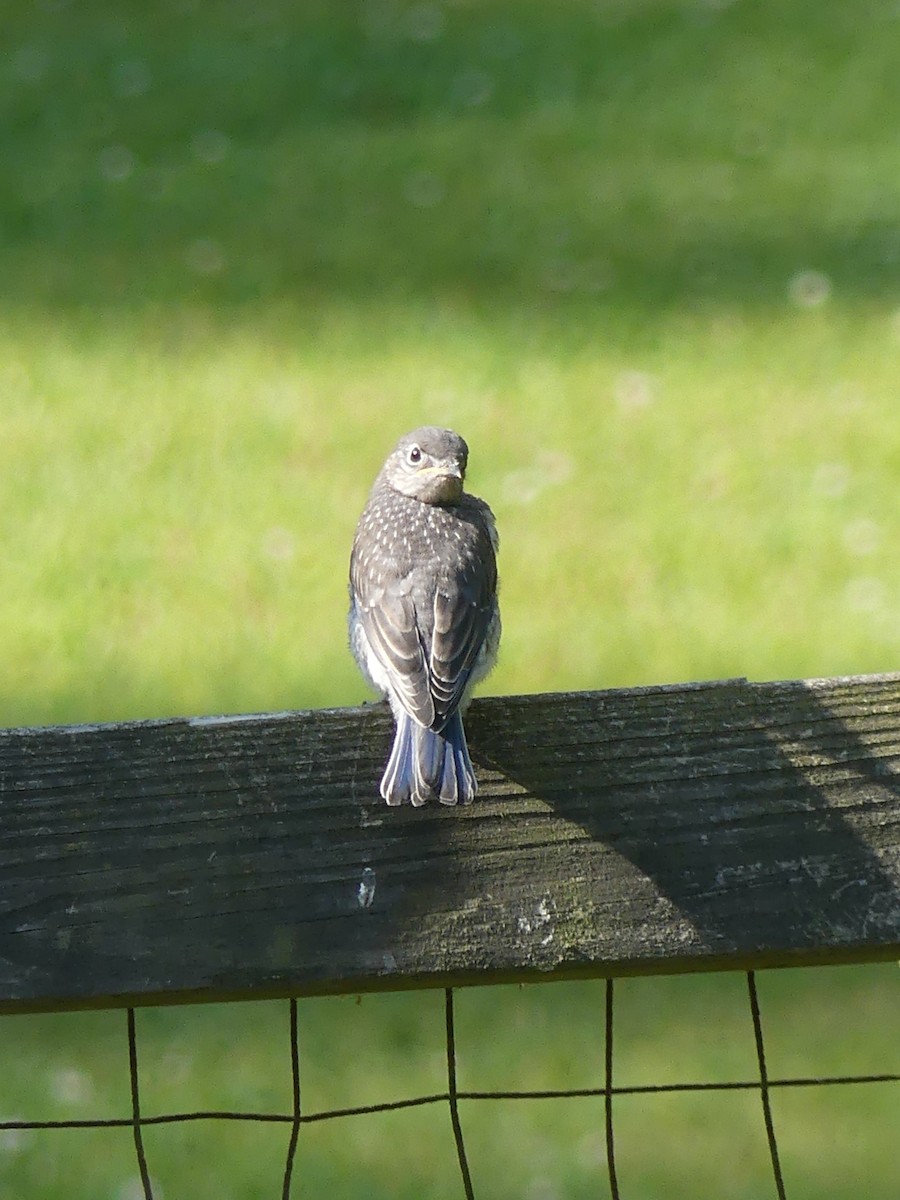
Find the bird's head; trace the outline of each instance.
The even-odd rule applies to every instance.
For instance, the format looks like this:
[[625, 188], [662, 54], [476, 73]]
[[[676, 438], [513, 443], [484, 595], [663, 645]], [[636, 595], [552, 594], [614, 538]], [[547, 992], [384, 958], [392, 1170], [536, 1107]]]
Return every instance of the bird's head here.
[[468, 452], [467, 444], [460, 436], [449, 430], [427, 425], [415, 430], [401, 438], [385, 464], [383, 474], [388, 484], [398, 492], [428, 504], [452, 504], [458, 502], [462, 495]]

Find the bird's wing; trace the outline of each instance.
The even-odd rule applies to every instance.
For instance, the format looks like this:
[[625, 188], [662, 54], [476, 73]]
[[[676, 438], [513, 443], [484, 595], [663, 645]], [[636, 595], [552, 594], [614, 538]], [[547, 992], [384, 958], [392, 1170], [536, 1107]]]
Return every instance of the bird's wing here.
[[388, 675], [393, 693], [405, 711], [420, 725], [431, 726], [435, 718], [435, 706], [431, 693], [425, 651], [414, 604], [408, 590], [404, 590], [403, 582], [389, 586], [373, 583], [372, 578], [354, 562], [350, 568], [357, 609], [369, 646]]
[[437, 587], [434, 598], [432, 638], [428, 656], [428, 664], [435, 715], [435, 728], [441, 728], [458, 708], [494, 616], [496, 585], [496, 567], [493, 549], [486, 536], [478, 556], [464, 563], [451, 584]]

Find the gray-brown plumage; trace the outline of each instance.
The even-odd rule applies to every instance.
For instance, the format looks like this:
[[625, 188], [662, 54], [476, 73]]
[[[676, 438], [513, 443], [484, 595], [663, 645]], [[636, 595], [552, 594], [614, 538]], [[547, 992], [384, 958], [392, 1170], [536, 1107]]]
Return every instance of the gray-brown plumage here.
[[472, 687], [493, 665], [500, 637], [496, 560], [497, 538], [493, 516], [487, 504], [463, 490], [468, 451], [464, 440], [452, 431], [428, 426], [402, 437], [379, 473], [357, 528], [350, 562], [350, 642], [364, 675], [390, 702], [397, 724], [393, 748], [381, 784], [381, 793], [390, 805], [409, 799], [418, 806], [434, 795], [444, 804], [470, 803], [477, 788], [461, 718]]

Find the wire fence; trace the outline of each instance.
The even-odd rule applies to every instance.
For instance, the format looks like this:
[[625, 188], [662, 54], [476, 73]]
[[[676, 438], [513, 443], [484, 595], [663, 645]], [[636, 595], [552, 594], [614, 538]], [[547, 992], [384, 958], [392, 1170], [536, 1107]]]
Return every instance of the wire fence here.
[[143, 1115], [141, 1109], [139, 1047], [134, 1008], [126, 1009], [128, 1067], [131, 1099], [131, 1114], [113, 1118], [46, 1120], [0, 1120], [0, 1131], [34, 1131], [56, 1129], [131, 1128], [144, 1200], [155, 1200], [142, 1130], [149, 1127], [201, 1121], [276, 1123], [290, 1127], [281, 1188], [281, 1200], [290, 1200], [302, 1127], [313, 1123], [435, 1105], [447, 1105], [460, 1175], [461, 1193], [468, 1200], [476, 1200], [477, 1192], [470, 1168], [460, 1107], [461, 1102], [546, 1100], [586, 1098], [603, 1098], [606, 1170], [610, 1200], [628, 1200], [620, 1186], [616, 1164], [615, 1099], [620, 1096], [680, 1093], [755, 1091], [759, 1096], [775, 1191], [779, 1200], [787, 1200], [771, 1097], [773, 1090], [872, 1084], [900, 1083], [900, 1073], [772, 1077], [768, 1070], [765, 1038], [755, 972], [746, 972], [748, 1006], [756, 1052], [757, 1071], [756, 1078], [711, 1082], [687, 1082], [622, 1086], [615, 1084], [615, 987], [612, 978], [605, 982], [603, 1082], [596, 1087], [542, 1090], [464, 1090], [457, 1085], [457, 1046], [454, 1015], [454, 988], [445, 989], [446, 1090], [388, 1102], [307, 1112], [302, 1102], [298, 1000], [289, 1000], [288, 1054], [291, 1070], [291, 1112], [204, 1110]]

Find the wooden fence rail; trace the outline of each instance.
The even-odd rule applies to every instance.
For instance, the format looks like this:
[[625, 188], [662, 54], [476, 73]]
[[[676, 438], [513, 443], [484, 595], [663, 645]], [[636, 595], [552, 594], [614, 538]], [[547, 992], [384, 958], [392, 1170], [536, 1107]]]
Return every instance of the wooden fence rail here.
[[758, 684], [736, 681], [619, 691], [492, 698], [475, 702], [466, 721], [482, 790], [470, 808], [387, 809], [376, 787], [389, 744], [391, 722], [384, 706], [268, 715], [0, 731], [0, 1011], [33, 1011], [333, 993], [527, 980], [900, 958], [900, 675]]

